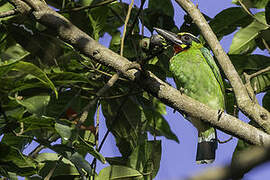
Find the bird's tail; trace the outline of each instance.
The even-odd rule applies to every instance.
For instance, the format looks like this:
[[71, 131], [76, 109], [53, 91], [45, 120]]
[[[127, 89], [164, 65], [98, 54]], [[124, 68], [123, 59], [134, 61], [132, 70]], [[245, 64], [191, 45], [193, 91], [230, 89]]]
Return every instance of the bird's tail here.
[[215, 159], [215, 152], [217, 148], [217, 143], [216, 130], [213, 128], [211, 128], [203, 132], [199, 132], [197, 149], [196, 162], [198, 164], [212, 163]]

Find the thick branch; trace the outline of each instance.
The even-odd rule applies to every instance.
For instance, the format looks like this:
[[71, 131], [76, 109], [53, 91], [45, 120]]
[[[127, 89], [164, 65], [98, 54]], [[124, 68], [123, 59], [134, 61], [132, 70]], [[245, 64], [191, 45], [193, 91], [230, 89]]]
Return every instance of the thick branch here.
[[141, 73], [135, 69], [127, 70], [127, 67], [133, 66], [131, 62], [98, 43], [59, 14], [54, 11], [44, 4], [37, 0], [36, 3], [42, 11], [33, 11], [34, 18], [42, 24], [53, 29], [57, 32], [59, 38], [75, 47], [77, 49], [82, 53], [98, 62], [113, 68], [131, 81], [135, 81], [144, 89], [161, 100], [166, 104], [179, 111], [183, 111], [189, 115], [199, 118], [210, 123], [220, 129], [251, 143], [259, 145], [265, 145], [270, 144], [270, 135], [263, 132], [250, 125], [245, 123], [234, 117], [224, 113], [214, 110], [203, 104], [194, 100], [186, 95], [182, 94], [176, 89], [170, 86], [156, 77], [155, 75], [150, 72]]
[[207, 169], [201, 173], [190, 178], [187, 179], [190, 180], [216, 180], [237, 179], [241, 179], [244, 175], [246, 173], [255, 167], [266, 162], [270, 160], [270, 155], [269, 151], [270, 149], [269, 147], [265, 148], [257, 147], [253, 147], [249, 149], [248, 149], [240, 154], [238, 158], [230, 165], [223, 167], [215, 167]]
[[201, 31], [201, 32], [211, 48], [219, 63], [231, 84], [235, 93], [237, 101], [238, 106], [244, 113], [246, 115], [257, 122], [261, 126], [270, 134], [270, 113], [265, 109], [258, 104], [254, 103], [249, 97], [248, 93], [239, 76], [228, 56], [224, 51], [215, 35], [205, 19], [197, 7], [189, 0], [175, 0], [183, 9], [187, 11]]

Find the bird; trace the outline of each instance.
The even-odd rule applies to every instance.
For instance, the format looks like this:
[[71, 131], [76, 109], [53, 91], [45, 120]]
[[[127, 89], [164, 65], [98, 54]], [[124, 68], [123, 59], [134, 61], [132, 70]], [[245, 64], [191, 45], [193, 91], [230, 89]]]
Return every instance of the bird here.
[[[162, 37], [161, 44], [164, 44], [173, 46], [174, 53], [173, 57], [169, 61], [169, 69], [173, 76], [177, 88], [182, 93], [220, 112], [223, 112], [225, 107], [225, 101], [224, 94], [225, 92], [221, 74], [219, 69], [212, 56], [209, 50], [205, 47], [203, 45], [198, 38], [190, 33], [185, 32], [175, 33], [159, 28], [154, 28], [158, 35]], [[192, 123], [198, 129], [198, 139], [196, 159], [196, 164], [205, 164], [212, 163], [215, 159], [215, 153], [218, 145], [217, 138], [216, 129], [206, 122], [194, 117], [187, 116], [186, 119]]]

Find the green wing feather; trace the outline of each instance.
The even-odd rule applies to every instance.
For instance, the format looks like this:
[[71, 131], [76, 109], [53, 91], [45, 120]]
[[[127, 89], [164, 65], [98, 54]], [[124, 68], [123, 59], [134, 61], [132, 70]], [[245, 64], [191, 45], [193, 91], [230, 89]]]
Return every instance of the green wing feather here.
[[225, 90], [221, 74], [218, 67], [215, 62], [213, 58], [213, 57], [208, 49], [204, 47], [203, 47], [201, 48], [200, 49], [200, 50], [202, 53], [208, 64], [211, 68], [213, 72], [215, 77], [220, 85], [220, 86], [224, 95], [225, 91]]

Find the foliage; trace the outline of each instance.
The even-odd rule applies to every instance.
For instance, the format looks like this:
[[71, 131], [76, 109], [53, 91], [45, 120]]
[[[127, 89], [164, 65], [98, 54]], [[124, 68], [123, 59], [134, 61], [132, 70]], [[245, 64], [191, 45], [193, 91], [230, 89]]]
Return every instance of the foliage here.
[[[77, 179], [81, 176], [94, 176], [98, 179], [147, 179], [154, 178], [158, 171], [161, 158], [161, 140], [149, 141], [148, 132], [155, 136], [163, 136], [171, 140], [179, 142], [178, 138], [171, 130], [167, 120], [163, 117], [166, 113], [165, 105], [134, 84], [129, 82], [122, 78], [108, 91], [95, 101], [96, 94], [115, 72], [108, 67], [97, 63], [81, 54], [69, 45], [58, 39], [50, 29], [36, 22], [30, 18], [22, 18], [18, 16], [0, 18], [0, 133], [1, 137], [0, 148], [0, 176], [12, 179], [18, 176], [24, 176], [28, 179], [44, 179], [51, 171], [55, 167], [52, 173], [52, 179], [62, 178]], [[251, 74], [270, 66], [270, 58], [262, 55], [250, 54], [258, 47], [264, 51], [270, 42], [270, 32], [269, 28], [270, 16], [270, 8], [266, 1], [260, 0], [253, 1], [249, 0], [245, 6], [252, 8], [265, 8], [265, 11], [259, 12], [252, 17], [240, 7], [224, 9], [213, 18], [204, 15], [219, 39], [235, 32], [232, 43], [228, 53], [240, 76], [243, 77], [243, 73]], [[183, 20], [182, 26], [178, 29], [174, 21], [174, 9], [170, 0], [165, 0], [158, 3], [153, 0], [149, 0], [148, 5], [139, 16], [139, 7], [133, 6], [129, 22], [135, 26], [128, 26], [124, 50], [124, 56], [133, 61], [141, 62], [145, 69], [151, 71], [163, 80], [172, 76], [168, 70], [168, 60], [172, 54], [170, 50], [156, 56], [149, 50], [142, 50], [139, 42], [144, 37], [140, 34], [139, 22], [144, 22], [144, 28], [152, 32], [154, 27], [158, 27], [176, 32], [180, 29], [199, 35], [199, 30], [187, 14]], [[105, 5], [78, 11], [72, 11], [73, 8], [99, 4], [101, 1], [93, 0], [64, 1], [46, 0], [50, 6], [58, 10], [65, 10], [61, 14], [97, 41], [107, 33], [111, 36], [109, 48], [117, 53], [120, 52], [121, 33], [119, 28], [123, 27], [127, 12], [128, 4], [115, 1]], [[113, 134], [118, 148], [121, 153], [122, 157], [105, 158], [99, 151], [99, 146], [95, 143], [98, 137], [96, 123], [99, 119], [97, 115], [100, 106], [105, 119], [108, 131]], [[255, 93], [267, 92], [263, 100], [263, 104], [269, 111], [269, 104], [270, 72], [268, 71], [251, 79], [251, 84], [255, 89]], [[56, 152], [54, 153], [22, 153], [33, 141]], [[94, 163], [90, 163], [85, 160], [87, 154], [103, 163], [107, 162], [111, 165], [95, 173]], [[227, 92], [226, 112], [232, 113], [235, 104], [233, 92]], [[9, 10], [14, 7], [6, 1], [0, 1], [0, 13]], [[230, 84], [226, 82], [228, 90]]]

